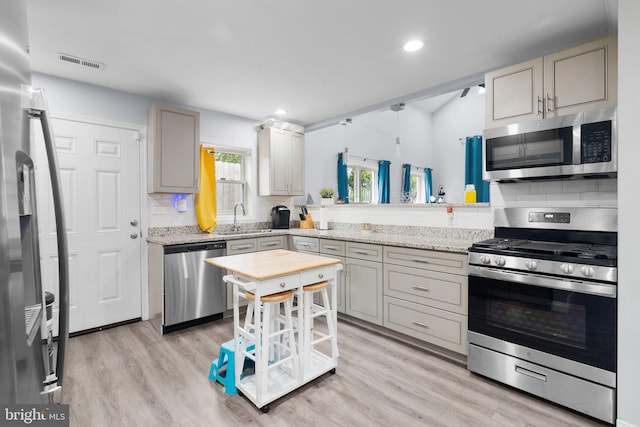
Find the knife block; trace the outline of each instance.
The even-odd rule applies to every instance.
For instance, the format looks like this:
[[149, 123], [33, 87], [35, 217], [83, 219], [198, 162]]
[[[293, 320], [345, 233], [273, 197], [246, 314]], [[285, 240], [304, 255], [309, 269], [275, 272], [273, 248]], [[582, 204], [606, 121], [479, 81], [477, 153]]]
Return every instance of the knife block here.
[[300, 228], [303, 229], [314, 229], [314, 224], [312, 218], [310, 214], [307, 214], [305, 218], [305, 220], [300, 220]]

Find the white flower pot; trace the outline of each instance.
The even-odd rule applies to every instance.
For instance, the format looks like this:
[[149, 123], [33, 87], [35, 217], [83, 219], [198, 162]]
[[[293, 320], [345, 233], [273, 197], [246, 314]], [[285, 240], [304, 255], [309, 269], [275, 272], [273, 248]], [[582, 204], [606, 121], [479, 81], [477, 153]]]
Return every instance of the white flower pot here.
[[332, 198], [321, 198], [321, 205], [323, 206], [334, 205], [334, 199]]

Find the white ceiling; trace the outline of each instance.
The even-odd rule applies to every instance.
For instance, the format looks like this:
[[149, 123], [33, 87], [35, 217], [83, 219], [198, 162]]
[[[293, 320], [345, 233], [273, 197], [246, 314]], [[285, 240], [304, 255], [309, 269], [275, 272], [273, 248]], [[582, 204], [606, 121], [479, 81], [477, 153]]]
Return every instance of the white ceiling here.
[[[35, 71], [143, 95], [154, 99], [237, 115], [261, 121], [272, 116], [277, 107], [290, 112], [283, 120], [316, 127], [364, 112], [387, 107], [394, 103], [426, 98], [482, 82], [484, 72], [617, 32], [617, 0], [395, 0], [188, 0], [27, 0], [32, 67]], [[106, 64], [101, 71], [58, 61], [57, 51]], [[402, 50], [404, 42], [415, 38], [424, 40], [422, 51], [407, 53]]]

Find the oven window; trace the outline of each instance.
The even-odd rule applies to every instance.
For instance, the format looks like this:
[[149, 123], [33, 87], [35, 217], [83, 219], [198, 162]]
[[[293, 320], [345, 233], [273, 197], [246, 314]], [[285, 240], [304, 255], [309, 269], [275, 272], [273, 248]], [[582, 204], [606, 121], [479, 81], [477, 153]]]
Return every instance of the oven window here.
[[555, 299], [550, 302], [545, 299], [533, 297], [523, 297], [511, 294], [510, 298], [503, 299], [498, 297], [489, 301], [487, 308], [487, 322], [492, 326], [548, 341], [581, 349], [586, 349], [586, 310], [584, 306], [572, 304], [571, 302], [559, 301]]
[[488, 336], [615, 372], [616, 364], [616, 299], [562, 290], [485, 278], [469, 276], [469, 330]]

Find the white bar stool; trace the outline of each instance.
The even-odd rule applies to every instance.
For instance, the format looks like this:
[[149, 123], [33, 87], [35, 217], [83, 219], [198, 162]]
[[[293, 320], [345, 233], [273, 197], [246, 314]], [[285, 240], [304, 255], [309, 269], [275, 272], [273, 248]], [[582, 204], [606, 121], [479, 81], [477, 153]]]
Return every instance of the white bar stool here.
[[[299, 374], [299, 360], [294, 333], [292, 310], [293, 290], [273, 294], [262, 296], [260, 300], [262, 316], [260, 320], [262, 341], [260, 359], [262, 365], [261, 369], [256, 369], [262, 376], [258, 382], [262, 388], [258, 393], [264, 393], [270, 371], [291, 361], [290, 375], [296, 378]], [[244, 324], [242, 331], [245, 338], [242, 343], [255, 342], [255, 321], [253, 317], [255, 308], [255, 295], [250, 292], [245, 292], [248, 302]], [[245, 347], [242, 351], [255, 361], [255, 355]], [[284, 314], [281, 313], [280, 304], [284, 307]]]
[[[337, 334], [337, 326], [334, 319], [328, 292], [329, 282], [323, 281], [303, 287], [303, 305], [304, 309], [303, 332], [303, 361], [305, 369], [309, 369], [311, 359], [311, 355], [314, 350], [316, 345], [329, 339], [331, 343], [331, 353], [329, 355], [324, 352], [319, 352], [335, 361], [338, 357]], [[325, 316], [327, 324], [327, 334], [314, 329], [314, 319], [320, 316]], [[321, 293], [322, 305], [314, 303], [314, 294], [319, 292]]]

